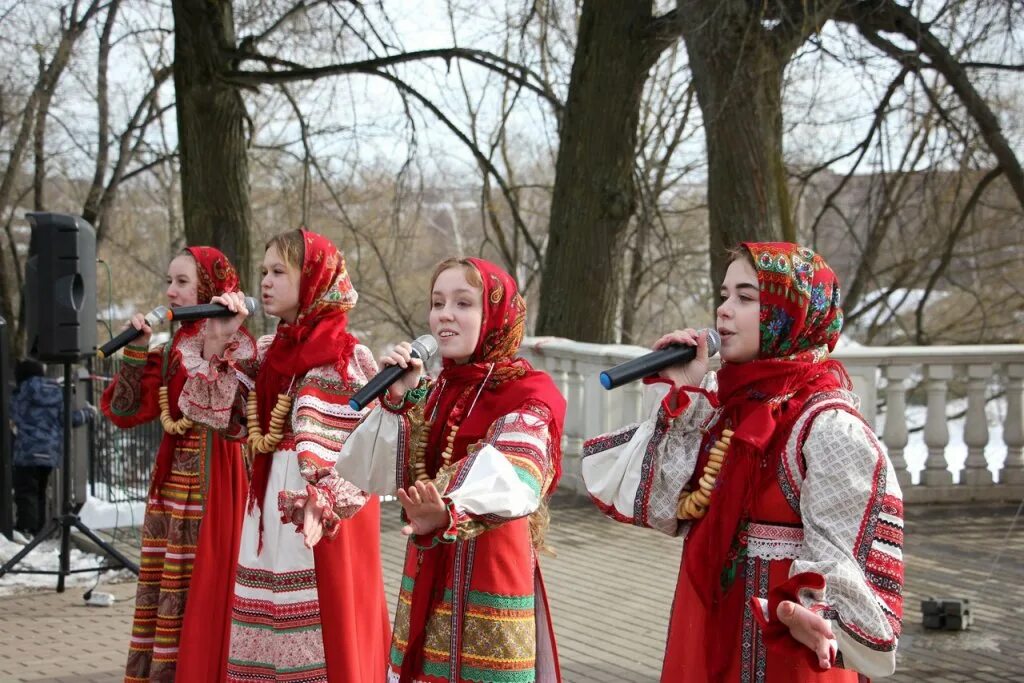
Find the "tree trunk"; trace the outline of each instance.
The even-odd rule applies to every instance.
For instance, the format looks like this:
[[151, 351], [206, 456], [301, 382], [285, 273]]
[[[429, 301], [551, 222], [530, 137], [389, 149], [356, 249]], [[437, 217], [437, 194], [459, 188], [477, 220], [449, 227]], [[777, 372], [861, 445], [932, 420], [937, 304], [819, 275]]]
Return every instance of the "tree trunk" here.
[[743, 241], [795, 240], [782, 152], [782, 131], [781, 94], [783, 72], [789, 57], [789, 51], [780, 47], [777, 38], [762, 27], [762, 17], [757, 3], [725, 1], [720, 3], [688, 2], [683, 33], [698, 99], [703, 114], [708, 160], [708, 192], [711, 269], [711, 281], [716, 288], [723, 279], [728, 260], [726, 250]]
[[[45, 155], [45, 142], [46, 126], [49, 109], [52, 99], [53, 91], [49, 85], [44, 85], [39, 97], [35, 115], [36, 120], [33, 129], [33, 155], [34, 159], [33, 178], [33, 210], [38, 212], [46, 210], [45, 201], [46, 162]], [[44, 82], [47, 70], [44, 62], [40, 58], [40, 82]], [[52, 83], [52, 87], [56, 87], [56, 78]]]
[[644, 265], [647, 257], [647, 248], [652, 227], [653, 216], [647, 210], [642, 210], [636, 226], [636, 231], [634, 248], [628, 253], [630, 264], [623, 291], [621, 334], [621, 344], [635, 344], [640, 343], [636, 336], [637, 316], [640, 303], [640, 291], [644, 281], [645, 269]]
[[624, 256], [621, 250], [625, 230], [637, 204], [633, 173], [642, 88], [651, 64], [648, 37], [652, 20], [652, 2], [601, 0], [589, 0], [583, 3], [579, 33], [561, 130], [547, 247], [541, 284], [537, 333], [590, 342], [614, 341], [618, 274]]
[[187, 241], [191, 245], [209, 245], [221, 249], [234, 264], [245, 287], [252, 287], [250, 244], [251, 211], [249, 197], [246, 124], [248, 120], [242, 98], [236, 87], [225, 83], [220, 76], [234, 66], [225, 54], [235, 48], [232, 0], [172, 0], [175, 30], [174, 76], [181, 170], [183, 214]]

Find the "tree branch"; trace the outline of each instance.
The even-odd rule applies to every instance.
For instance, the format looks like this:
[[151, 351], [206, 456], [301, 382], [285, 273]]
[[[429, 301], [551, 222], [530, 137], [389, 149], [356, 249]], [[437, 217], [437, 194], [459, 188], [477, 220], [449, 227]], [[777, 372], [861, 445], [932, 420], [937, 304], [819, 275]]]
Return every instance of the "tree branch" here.
[[357, 73], [380, 76], [382, 68], [404, 63], [424, 61], [431, 59], [442, 59], [448, 62], [454, 59], [462, 59], [491, 70], [535, 93], [550, 104], [556, 112], [561, 110], [562, 104], [546, 82], [537, 74], [525, 66], [486, 51], [452, 47], [408, 52], [365, 60], [317, 67], [305, 67], [251, 51], [232, 50], [231, 56], [242, 61], [249, 60], [262, 62], [271, 65], [287, 65], [288, 69], [281, 71], [254, 71], [240, 70], [227, 72], [224, 77], [229, 82], [243, 86], [256, 86], [264, 84], [278, 84], [296, 81], [311, 80], [332, 76]]
[[1006, 64], [987, 62], [961, 62], [960, 65], [964, 68], [975, 68], [1001, 70], [1024, 72], [1024, 64]]
[[528, 230], [521, 216], [513, 193], [498, 170], [487, 156], [432, 102], [422, 94], [400, 79], [386, 72], [375, 72], [376, 75], [394, 84], [399, 90], [410, 95], [416, 99], [425, 107], [461, 141], [470, 151], [478, 163], [489, 173], [493, 176], [507, 202], [515, 224], [538, 262], [542, 260], [542, 253], [540, 247]]
[[980, 200], [986, 189], [992, 182], [1002, 174], [1002, 169], [997, 167], [985, 174], [975, 187], [963, 208], [955, 225], [948, 235], [937, 265], [929, 277], [923, 293], [916, 307], [915, 316], [916, 344], [927, 344], [923, 332], [924, 312], [928, 298], [942, 275], [944, 274], [952, 260], [954, 251], [957, 245], [958, 239], [970, 215]]
[[314, 0], [310, 3], [305, 0], [299, 0], [290, 8], [281, 14], [275, 22], [261, 33], [243, 37], [239, 44], [241, 50], [248, 50], [254, 47], [283, 25], [294, 16], [305, 12], [318, 5], [329, 3], [332, 0]]
[[676, 8], [654, 19], [648, 28], [645, 47], [646, 51], [645, 58], [650, 67], [655, 64], [663, 51], [675, 44], [683, 35], [684, 15]]
[[[928, 57], [931, 67], [943, 75], [978, 126], [980, 133], [1005, 174], [1020, 203], [1024, 208], [1024, 170], [1002, 131], [997, 117], [988, 104], [971, 82], [963, 65], [958, 62], [937, 36], [906, 8], [891, 0], [873, 0], [869, 2], [847, 3], [837, 15], [837, 19], [853, 23], [864, 33], [881, 31], [901, 34], [913, 42], [921, 53]], [[891, 48], [880, 44], [875, 45], [896, 59], [906, 59], [905, 50], [893, 55]]]

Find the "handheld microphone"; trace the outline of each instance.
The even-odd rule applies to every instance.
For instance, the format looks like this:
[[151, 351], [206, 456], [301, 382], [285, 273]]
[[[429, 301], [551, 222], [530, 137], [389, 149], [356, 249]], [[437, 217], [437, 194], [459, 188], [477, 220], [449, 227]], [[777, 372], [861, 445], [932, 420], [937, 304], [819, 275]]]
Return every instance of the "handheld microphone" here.
[[[361, 411], [370, 403], [384, 393], [408, 368], [403, 368], [397, 365], [387, 367], [379, 372], [363, 387], [352, 396], [348, 404], [353, 410]], [[412, 342], [412, 349], [411, 356], [421, 360], [425, 363], [437, 352], [438, 344], [435, 338], [430, 335], [422, 335]]]
[[[192, 306], [173, 308], [166, 311], [167, 320], [178, 322], [186, 322], [209, 318], [232, 317], [236, 314], [222, 304], [209, 303]], [[245, 305], [250, 315], [254, 314], [257, 309], [256, 300], [252, 297], [245, 297]]]
[[[677, 345], [672, 345], [620, 364], [610, 369], [600, 373], [600, 382], [605, 389], [609, 390], [630, 382], [653, 375], [665, 368], [676, 364], [690, 361], [696, 357], [697, 350], [695, 346]], [[721, 338], [716, 329], [707, 329], [708, 356], [713, 356], [717, 353], [720, 347]]]
[[[138, 337], [142, 335], [142, 331], [130, 326], [129, 327], [108, 341], [97, 350], [97, 357], [102, 358], [109, 357]], [[162, 322], [165, 318], [167, 311], [167, 307], [163, 306], [157, 306], [148, 313], [145, 317], [146, 324], [153, 327]]]

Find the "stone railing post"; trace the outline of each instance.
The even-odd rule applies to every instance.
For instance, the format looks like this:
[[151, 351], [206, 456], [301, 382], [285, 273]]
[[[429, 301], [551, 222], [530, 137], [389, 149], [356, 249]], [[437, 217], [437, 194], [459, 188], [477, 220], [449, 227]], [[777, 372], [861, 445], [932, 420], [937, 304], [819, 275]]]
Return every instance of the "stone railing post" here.
[[987, 382], [992, 376], [993, 368], [991, 364], [972, 364], [967, 366], [967, 379], [968, 405], [964, 430], [964, 439], [968, 449], [968, 453], [961, 476], [961, 483], [967, 485], [988, 485], [994, 482], [985, 457], [985, 448], [989, 440], [989, 433], [985, 409], [985, 390]]
[[925, 366], [927, 402], [927, 414], [924, 432], [924, 439], [928, 452], [924, 470], [921, 475], [921, 483], [927, 486], [939, 486], [952, 484], [952, 475], [945, 457], [945, 450], [949, 440], [949, 434], [946, 415], [948, 383], [953, 377], [953, 366], [948, 364], [934, 364]]
[[1006, 380], [1006, 390], [1007, 412], [1003, 428], [1003, 436], [1007, 451], [1005, 463], [999, 481], [1011, 484], [1024, 484], [1024, 364], [1011, 363], [1007, 365]]
[[565, 374], [567, 407], [565, 450], [563, 457], [563, 478], [566, 483], [562, 486], [567, 490], [581, 491], [581, 482], [579, 482], [580, 462], [583, 444], [586, 437], [586, 398], [584, 390], [584, 379], [579, 367], [579, 361], [562, 359], [562, 363], [570, 366]]
[[904, 451], [909, 439], [906, 421], [906, 390], [905, 381], [910, 376], [911, 367], [904, 365], [885, 366], [885, 374], [887, 385], [885, 390], [886, 402], [885, 424], [882, 437], [901, 487], [905, 488], [911, 486], [911, 478], [904, 455]]

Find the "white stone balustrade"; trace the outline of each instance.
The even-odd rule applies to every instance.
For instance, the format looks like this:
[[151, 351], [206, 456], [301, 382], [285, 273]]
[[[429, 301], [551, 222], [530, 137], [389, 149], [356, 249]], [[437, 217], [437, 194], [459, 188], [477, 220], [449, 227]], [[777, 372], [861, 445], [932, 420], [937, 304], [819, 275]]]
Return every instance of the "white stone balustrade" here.
[[[990, 500], [1020, 500], [1024, 495], [1024, 345], [992, 345], [986, 346], [866, 347], [840, 349], [835, 355], [849, 370], [865, 418], [875, 427], [892, 460], [908, 502]], [[598, 379], [600, 371], [649, 351], [637, 346], [586, 344], [563, 339], [534, 337], [525, 339], [521, 352], [538, 368], [549, 372], [569, 403], [564, 437], [563, 487], [583, 493], [579, 462], [583, 440], [639, 420], [642, 413], [642, 384], [634, 383], [612, 391], [603, 390]], [[910, 405], [908, 393], [916, 385], [915, 404]], [[957, 395], [966, 397], [950, 399], [951, 387]], [[921, 474], [915, 485], [913, 473]], [[879, 412], [879, 397], [885, 402]]]

